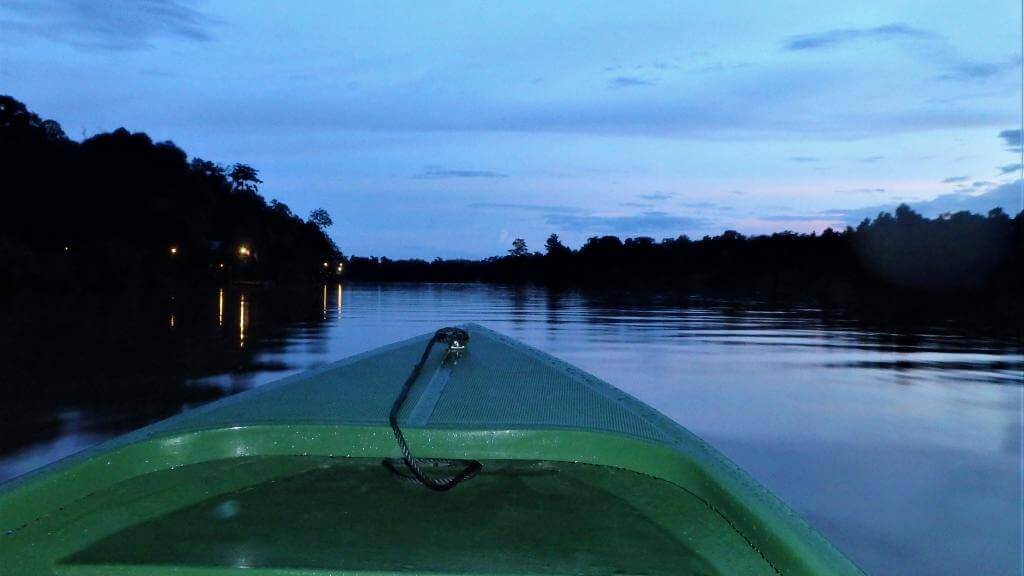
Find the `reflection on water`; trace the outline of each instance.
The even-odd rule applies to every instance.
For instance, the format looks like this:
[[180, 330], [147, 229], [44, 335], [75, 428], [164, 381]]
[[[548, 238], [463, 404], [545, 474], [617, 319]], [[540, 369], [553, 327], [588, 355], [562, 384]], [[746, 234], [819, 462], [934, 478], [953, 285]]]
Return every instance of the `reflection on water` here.
[[247, 322], [247, 306], [246, 295], [244, 292], [239, 295], [239, 347], [244, 349], [248, 323]]
[[790, 504], [872, 574], [920, 574], [1014, 573], [1020, 557], [1021, 372], [1024, 358], [1015, 339], [957, 332], [945, 326], [920, 326], [898, 330], [864, 323], [841, 313], [794, 307], [779, 309], [744, 301], [593, 294], [471, 285], [328, 285], [290, 291], [224, 287], [178, 297], [152, 314], [141, 303], [123, 314], [82, 309], [74, 331], [43, 353], [33, 349], [11, 363], [4, 393], [13, 400], [0, 407], [0, 479], [14, 476], [109, 437], [224, 394], [236, 392], [361, 351], [450, 324], [474, 320], [525, 341], [592, 372], [649, 403], [711, 442]]
[[326, 284], [322, 287], [322, 319], [325, 320], [327, 319], [328, 311], [327, 296], [328, 292], [328, 288]]

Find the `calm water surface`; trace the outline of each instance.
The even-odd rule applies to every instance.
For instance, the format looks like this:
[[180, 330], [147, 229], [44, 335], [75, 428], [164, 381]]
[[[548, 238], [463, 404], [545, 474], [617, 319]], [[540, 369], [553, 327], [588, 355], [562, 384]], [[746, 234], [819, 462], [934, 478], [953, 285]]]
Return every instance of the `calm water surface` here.
[[[170, 302], [145, 321], [152, 325], [120, 359], [143, 356], [128, 371], [100, 368], [91, 377], [129, 397], [123, 402], [93, 402], [40, 393], [9, 411], [0, 452], [0, 480], [13, 477], [117, 434], [218, 396], [253, 387], [345, 356], [451, 324], [475, 321], [527, 342], [595, 374], [643, 400], [708, 440], [793, 507], [871, 574], [1020, 574], [1022, 558], [1022, 353], [1018, 340], [967, 335], [939, 326], [921, 326], [889, 332], [842, 315], [810, 309], [775, 309], [748, 302], [695, 299], [626, 298], [472, 285], [339, 285], [333, 284], [284, 296], [246, 289], [213, 290], [198, 303]], [[169, 371], [166, 360], [147, 365], [148, 356], [180, 358]], [[50, 375], [28, 383], [36, 387], [59, 386]]]

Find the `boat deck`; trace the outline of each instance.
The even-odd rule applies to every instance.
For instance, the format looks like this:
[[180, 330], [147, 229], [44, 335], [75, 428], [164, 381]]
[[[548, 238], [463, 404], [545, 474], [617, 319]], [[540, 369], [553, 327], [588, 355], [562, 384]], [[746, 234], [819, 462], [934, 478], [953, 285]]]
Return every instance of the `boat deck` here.
[[[61, 536], [69, 550], [81, 544], [83, 528], [97, 528], [95, 509], [103, 509], [103, 516], [130, 518], [128, 525], [66, 557], [57, 568], [63, 574], [139, 573], [158, 574], [166, 567], [227, 571], [244, 568], [286, 573], [357, 573], [374, 572], [460, 574], [754, 574], [775, 575], [770, 566], [708, 508], [669, 483], [619, 469], [578, 464], [529, 461], [487, 462], [484, 473], [449, 493], [426, 495], [423, 488], [390, 474], [378, 461], [338, 458], [273, 457], [215, 461], [162, 472], [90, 497], [32, 529]], [[157, 502], [169, 512], [136, 523], [131, 503], [143, 499]], [[200, 479], [209, 492], [198, 494], [189, 486]]]
[[[542, 429], [565, 428], [616, 433], [653, 441], [673, 443], [682, 430], [676, 425], [614, 387], [574, 367], [481, 326], [471, 325], [468, 349], [455, 366], [441, 366], [444, 346], [436, 346], [426, 368], [409, 395], [399, 418], [403, 427], [498, 429]], [[286, 423], [339, 423], [349, 425], [387, 425], [388, 412], [403, 383], [424, 349], [428, 336], [421, 336], [292, 377], [190, 412], [186, 418], [171, 419], [150, 430], [161, 433], [245, 424]]]

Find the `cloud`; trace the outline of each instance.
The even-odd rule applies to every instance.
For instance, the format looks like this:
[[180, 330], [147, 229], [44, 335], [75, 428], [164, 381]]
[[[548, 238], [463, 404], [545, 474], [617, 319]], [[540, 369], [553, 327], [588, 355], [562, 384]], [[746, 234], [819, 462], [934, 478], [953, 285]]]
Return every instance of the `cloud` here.
[[1008, 150], [1019, 152], [1022, 150], [1022, 129], [1008, 129], [1000, 132], [999, 137], [1003, 139]]
[[675, 195], [668, 193], [655, 192], [657, 193], [639, 194], [638, 197], [645, 200], [656, 201], [661, 201], [670, 199]]
[[508, 177], [504, 174], [490, 171], [456, 169], [448, 169], [437, 166], [426, 166], [422, 173], [411, 176], [412, 179], [496, 179]]
[[722, 206], [715, 203], [704, 201], [695, 201], [693, 202], [686, 202], [682, 204], [682, 206], [693, 209], [700, 210], [709, 210], [713, 209], [720, 210], [730, 210], [731, 208], [726, 206]]
[[580, 232], [609, 233], [624, 235], [639, 235], [662, 232], [681, 233], [686, 229], [700, 228], [707, 225], [708, 221], [704, 219], [679, 216], [659, 211], [648, 211], [633, 215], [609, 216], [578, 214], [551, 214], [546, 219], [546, 223], [561, 230]]
[[746, 191], [740, 190], [736, 189], [738, 190], [730, 190], [726, 191], [726, 193], [739, 196], [744, 196], [748, 193]]
[[941, 67], [942, 71], [936, 78], [943, 80], [976, 81], [997, 77], [1020, 68], [1022, 59], [1018, 54], [1003, 60], [991, 61], [970, 60], [957, 56], [956, 50], [951, 48], [947, 40], [935, 33], [900, 23], [895, 23], [881, 26], [868, 28], [846, 28], [829, 30], [821, 33], [792, 36], [786, 39], [783, 44], [783, 49], [789, 51], [827, 50], [855, 42], [866, 41], [886, 42], [896, 40], [932, 40], [932, 47], [936, 49], [932, 55], [933, 62]]
[[0, 17], [0, 32], [36, 36], [88, 50], [132, 51], [151, 48], [153, 39], [165, 37], [201, 42], [213, 40], [211, 30], [218, 22], [181, 0], [109, 0], [103, 1], [81, 0], [45, 0], [36, 2], [10, 2], [0, 5], [0, 13], [5, 12], [13, 17]]
[[796, 213], [772, 214], [761, 216], [755, 218], [760, 221], [773, 222], [817, 222], [835, 220], [830, 210], [823, 213], [814, 212], [810, 213]]
[[677, 69], [681, 66], [674, 62], [669, 62], [662, 60], [656, 60], [647, 63], [643, 63], [632, 65], [612, 65], [604, 67], [604, 70], [608, 72], [616, 72], [630, 70], [638, 71], [645, 70], [650, 70], [663, 71], [673, 69]]
[[883, 193], [887, 190], [883, 188], [856, 188], [854, 189], [846, 189], [836, 190], [837, 193], [844, 194], [868, 194]]
[[724, 63], [721, 62], [704, 66], [697, 69], [697, 72], [704, 73], [719, 72], [729, 70], [737, 70], [751, 67], [751, 64], [747, 63]]
[[861, 162], [868, 163], [874, 163], [885, 158], [885, 156], [881, 155], [871, 155], [873, 156], [868, 156], [860, 159]]
[[546, 214], [561, 213], [576, 213], [583, 212], [583, 209], [576, 207], [560, 205], [547, 205], [525, 204], [510, 203], [490, 202], [478, 202], [467, 205], [471, 208], [480, 209], [509, 210], [518, 210], [534, 212], [541, 212]]
[[652, 208], [655, 206], [653, 203], [637, 202], [624, 202], [619, 204], [624, 207], [645, 208]]
[[[528, 134], [575, 134], [629, 136], [720, 141], [779, 139], [854, 139], [946, 129], [1013, 125], [1013, 107], [975, 104], [959, 106], [910, 100], [905, 89], [886, 92], [886, 106], [878, 109], [850, 101], [843, 88], [850, 75], [812, 66], [767, 68], [702, 84], [694, 90], [672, 91], [636, 89], [626, 99], [621, 92], [602, 90], [598, 95], [579, 93], [580, 88], [565, 93], [553, 92], [542, 98], [523, 98], [511, 90], [476, 99], [470, 107], [452, 91], [441, 87], [465, 81], [457, 78], [430, 79], [355, 92], [306, 93], [297, 107], [293, 85], [279, 86], [270, 81], [266, 88], [246, 96], [244, 106], [239, 106], [233, 97], [195, 99], [185, 104], [185, 109], [174, 117], [175, 126], [216, 130], [294, 133], [296, 126], [307, 126], [320, 132], [335, 131], [404, 133], [492, 132]], [[808, 109], [808, 103], [823, 102], [835, 96], [836, 100], [825, 108]], [[431, 92], [432, 98], [421, 98], [424, 91]]]
[[788, 158], [790, 161], [798, 163], [815, 163], [820, 161], [820, 158], [816, 157], [806, 156], [796, 156]]
[[899, 23], [894, 23], [871, 28], [854, 28], [834, 29], [819, 33], [793, 36], [787, 38], [783, 44], [783, 50], [790, 51], [823, 50], [862, 40], [889, 41], [903, 39], [919, 39], [934, 36], [929, 32]]
[[[963, 211], [985, 214], [993, 208], [1000, 207], [1010, 214], [1017, 214], [1022, 208], [1022, 191], [1024, 191], [1024, 180], [1020, 179], [987, 189], [984, 193], [969, 192], [956, 192], [940, 195], [929, 201], [910, 201], [906, 203], [923, 215], [929, 217], [934, 217], [944, 213]], [[896, 202], [888, 204], [880, 204], [852, 210], [833, 210], [827, 211], [841, 217], [848, 223], [855, 224], [866, 218], [874, 218], [881, 212], [893, 212], [896, 207]]]
[[1022, 163], [1012, 163], [1014, 164], [1009, 164], [999, 167], [998, 168], [1000, 175], [1004, 175], [1012, 173], [1019, 172], [1022, 167]]
[[[586, 209], [572, 206], [510, 203], [498, 202], [480, 202], [469, 204], [469, 208], [502, 211], [515, 210], [542, 214], [546, 225], [554, 227], [559, 232], [611, 233], [623, 235], [636, 235], [668, 231], [677, 234], [685, 229], [706, 226], [709, 222], [704, 219], [679, 216], [660, 211], [647, 210], [631, 215], [597, 215]], [[623, 203], [623, 205], [641, 208], [649, 208], [650, 204], [636, 203]]]
[[648, 86], [653, 86], [654, 82], [643, 78], [632, 76], [617, 76], [609, 80], [608, 87], [614, 89]]
[[952, 177], [948, 177], [942, 180], [941, 179], [941, 183], [958, 183], [967, 181], [969, 177], [967, 176], [954, 176]]
[[963, 60], [953, 63], [946, 68], [947, 71], [939, 76], [940, 79], [949, 80], [980, 80], [995, 77], [1014, 70], [1019, 70], [1022, 60], [1018, 57], [1014, 57], [1005, 61], [997, 62], [990, 62]]

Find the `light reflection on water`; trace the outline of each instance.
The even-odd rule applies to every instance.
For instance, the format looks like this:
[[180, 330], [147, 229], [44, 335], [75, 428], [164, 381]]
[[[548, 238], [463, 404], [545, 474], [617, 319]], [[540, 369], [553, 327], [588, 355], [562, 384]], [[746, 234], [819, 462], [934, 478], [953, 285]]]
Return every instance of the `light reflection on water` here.
[[[202, 324], [226, 326], [225, 300], [238, 305], [237, 332], [227, 329], [222, 345], [248, 354], [235, 369], [220, 369], [187, 380], [190, 387], [211, 386], [234, 393], [362, 351], [451, 324], [476, 321], [542, 349], [599, 376], [653, 406], [711, 442], [807, 518], [871, 574], [1013, 573], [1020, 560], [1022, 355], [1017, 342], [955, 333], [933, 325], [897, 332], [808, 308], [771, 309], [746, 302], [649, 298], [622, 298], [476, 285], [328, 285], [316, 286], [301, 296], [313, 310], [297, 319], [268, 321], [270, 296], [220, 289], [210, 295], [209, 312], [189, 314], [178, 301], [170, 326], [181, 334]], [[0, 456], [0, 479], [24, 472], [124, 430], [117, 425], [89, 426], [90, 419], [111, 417], [94, 409], [61, 411], [53, 435]]]
[[247, 329], [248, 325], [247, 318], [247, 311], [248, 311], [246, 298], [247, 298], [246, 293], [242, 292], [239, 297], [239, 347], [244, 348], [245, 346]]

